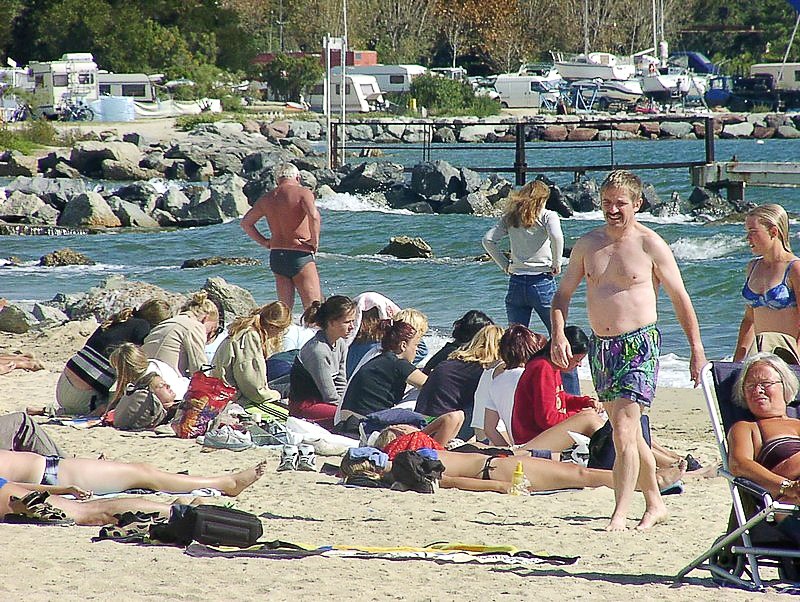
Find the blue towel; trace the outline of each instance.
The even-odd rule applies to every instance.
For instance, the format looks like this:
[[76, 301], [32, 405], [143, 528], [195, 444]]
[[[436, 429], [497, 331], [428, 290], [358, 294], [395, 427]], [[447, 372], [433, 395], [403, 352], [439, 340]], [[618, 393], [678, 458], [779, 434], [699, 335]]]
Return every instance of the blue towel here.
[[421, 448], [416, 450], [419, 455], [432, 460], [438, 460], [438, 455], [437, 451], [431, 448]]
[[369, 434], [376, 431], [380, 431], [391, 425], [398, 424], [408, 424], [421, 429], [427, 425], [427, 420], [422, 414], [403, 408], [391, 408], [370, 413], [364, 420], [364, 432]]
[[350, 448], [347, 452], [349, 458], [353, 460], [366, 459], [378, 468], [385, 469], [388, 461], [388, 455], [374, 447], [359, 447], [357, 448]]

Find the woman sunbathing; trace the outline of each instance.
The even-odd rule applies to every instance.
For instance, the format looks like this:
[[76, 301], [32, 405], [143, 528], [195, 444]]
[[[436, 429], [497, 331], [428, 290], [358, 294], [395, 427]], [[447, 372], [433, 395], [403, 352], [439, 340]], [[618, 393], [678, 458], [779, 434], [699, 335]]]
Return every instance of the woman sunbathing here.
[[203, 488], [216, 489], [229, 496], [235, 496], [263, 476], [266, 462], [261, 462], [252, 468], [232, 474], [213, 477], [202, 477], [164, 472], [146, 463], [129, 463], [79, 458], [60, 458], [52, 456], [43, 456], [28, 452], [16, 452], [0, 450], [0, 477], [11, 482], [32, 484], [32, 489], [54, 493], [67, 493], [63, 488], [72, 488], [67, 492], [73, 494], [83, 492], [101, 494], [121, 492], [136, 488], [149, 489], [171, 493], [184, 493]]
[[118, 515], [125, 512], [135, 512], [156, 513], [165, 517], [169, 516], [171, 504], [152, 500], [137, 496], [108, 499], [79, 501], [52, 494], [45, 498], [41, 496], [35, 502], [26, 497], [39, 486], [10, 482], [0, 477], [0, 523], [5, 519], [6, 515], [19, 513], [29, 517], [33, 516], [42, 522], [58, 522], [64, 524], [69, 521], [79, 525], [94, 525], [98, 526], [117, 523]]
[[746, 360], [734, 386], [734, 399], [737, 404], [750, 410], [756, 421], [740, 420], [732, 426], [729, 433], [729, 464], [732, 474], [750, 479], [765, 488], [778, 499], [795, 504], [800, 502], [800, 420], [787, 416], [787, 406], [796, 396], [800, 387], [797, 376], [780, 357], [771, 353], [757, 353]]

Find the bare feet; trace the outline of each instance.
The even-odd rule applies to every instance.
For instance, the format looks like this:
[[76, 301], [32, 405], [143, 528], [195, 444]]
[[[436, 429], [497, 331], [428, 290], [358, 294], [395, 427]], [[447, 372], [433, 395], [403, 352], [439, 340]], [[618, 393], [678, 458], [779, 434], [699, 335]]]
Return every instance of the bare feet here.
[[263, 476], [265, 472], [267, 461], [262, 461], [252, 468], [235, 474], [230, 476], [231, 485], [221, 489], [224, 494], [232, 497], [236, 496]]
[[627, 530], [626, 522], [624, 517], [618, 517], [612, 516], [612, 518], [608, 525], [605, 527], [605, 531], [611, 532], [618, 531], [622, 531]]
[[0, 375], [9, 373], [17, 368], [16, 362], [11, 361], [9, 362], [4, 362], [0, 363]]
[[659, 523], [664, 521], [668, 516], [668, 511], [666, 507], [662, 502], [659, 506], [652, 508], [646, 510], [635, 530], [647, 530]]
[[680, 460], [676, 465], [668, 468], [664, 468], [656, 470], [656, 478], [659, 489], [663, 489], [673, 484], [682, 478], [686, 473], [686, 467], [687, 465], [685, 460]]

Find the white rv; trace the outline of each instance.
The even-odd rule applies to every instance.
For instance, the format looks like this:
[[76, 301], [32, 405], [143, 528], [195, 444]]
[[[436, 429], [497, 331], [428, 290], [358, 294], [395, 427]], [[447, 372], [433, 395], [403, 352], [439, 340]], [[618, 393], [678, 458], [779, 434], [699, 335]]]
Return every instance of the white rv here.
[[800, 63], [771, 63], [755, 64], [750, 67], [750, 75], [772, 75], [776, 90], [800, 90]]
[[558, 99], [558, 83], [545, 77], [531, 75], [501, 74], [495, 79], [494, 87], [498, 94], [502, 108], [553, 108]]
[[30, 62], [29, 67], [34, 83], [34, 93], [39, 111], [47, 115], [55, 115], [59, 106], [67, 99], [82, 101], [85, 105], [99, 99], [98, 76], [98, 69], [91, 53], [66, 53], [59, 60], [44, 62]]
[[[384, 105], [384, 100], [376, 78], [372, 76], [345, 73], [345, 111], [350, 112], [368, 112], [376, 110]], [[341, 75], [331, 75], [329, 103], [331, 114], [336, 114], [341, 108]], [[324, 99], [324, 83], [319, 83], [313, 89], [309, 99], [311, 110], [319, 112], [323, 111]]]
[[[394, 92], [406, 92], [410, 91], [411, 84], [414, 78], [427, 72], [425, 67], [418, 65], [371, 65], [367, 66], [350, 66], [346, 67], [346, 74], [373, 76], [376, 79], [381, 91], [385, 93]], [[333, 78], [337, 75], [341, 76], [341, 67], [334, 67], [331, 71]]]
[[115, 73], [99, 72], [98, 77], [100, 96], [131, 97], [138, 102], [154, 102], [158, 101], [156, 86], [160, 83], [164, 76], [160, 74], [149, 75], [142, 73]]

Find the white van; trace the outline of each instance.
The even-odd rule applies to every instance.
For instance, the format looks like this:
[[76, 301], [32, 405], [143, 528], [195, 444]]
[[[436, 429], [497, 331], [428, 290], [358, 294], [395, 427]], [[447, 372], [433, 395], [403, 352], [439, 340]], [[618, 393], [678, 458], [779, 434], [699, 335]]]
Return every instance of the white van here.
[[498, 94], [502, 108], [553, 108], [559, 96], [556, 82], [545, 77], [510, 74], [501, 74], [495, 79], [494, 87]]
[[[371, 65], [367, 66], [348, 66], [346, 69], [346, 74], [373, 76], [376, 79], [381, 91], [385, 93], [393, 92], [406, 92], [410, 91], [411, 84], [414, 78], [427, 72], [425, 67], [418, 65]], [[341, 67], [334, 67], [331, 71], [334, 82], [336, 75], [341, 75]]]
[[157, 97], [156, 85], [165, 77], [161, 74], [148, 75], [143, 73], [117, 73], [99, 72], [98, 77], [100, 96], [131, 97], [138, 102], [157, 102]]
[[[367, 75], [350, 74], [348, 70], [345, 76], [346, 83], [345, 98], [345, 111], [350, 112], [368, 112], [377, 110], [385, 104], [380, 88], [375, 77]], [[331, 75], [329, 103], [331, 114], [336, 114], [341, 109], [341, 75]], [[311, 111], [323, 112], [324, 96], [324, 83], [319, 83], [313, 89], [309, 99]]]
[[[800, 90], [800, 63], [795, 62], [791, 63], [771, 63], [755, 64], [750, 67], [750, 75], [772, 75], [776, 90]], [[779, 80], [779, 73], [781, 76]]]
[[86, 104], [99, 99], [98, 74], [98, 68], [91, 53], [65, 53], [60, 60], [45, 62], [31, 62], [29, 66], [34, 82], [34, 93], [38, 106], [38, 110], [47, 115], [55, 115], [59, 107], [65, 99], [79, 100]]

